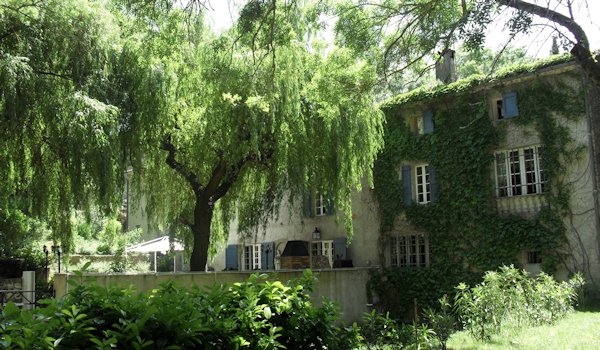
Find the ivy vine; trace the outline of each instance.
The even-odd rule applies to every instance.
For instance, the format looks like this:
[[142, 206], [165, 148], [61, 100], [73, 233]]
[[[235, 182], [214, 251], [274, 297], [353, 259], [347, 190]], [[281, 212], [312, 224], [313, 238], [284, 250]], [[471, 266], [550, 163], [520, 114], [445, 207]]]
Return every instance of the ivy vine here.
[[[561, 177], [571, 161], [582, 151], [582, 147], [575, 145], [565, 121], [572, 121], [584, 115], [585, 107], [581, 91], [563, 79], [539, 76], [505, 87], [497, 76], [485, 80], [471, 79], [429, 91], [421, 90], [398, 97], [383, 105], [387, 120], [385, 135], [385, 148], [377, 159], [374, 170], [375, 193], [380, 213], [379, 251], [381, 260], [398, 216], [402, 214], [411, 225], [428, 233], [430, 264], [429, 268], [389, 268], [373, 271], [367, 287], [370, 296], [376, 293], [383, 307], [399, 317], [408, 314], [416, 297], [420, 307], [430, 306], [445, 293], [453, 294], [453, 287], [460, 282], [477, 282], [484, 271], [494, 269], [503, 264], [518, 264], [517, 255], [528, 249], [542, 252], [543, 270], [552, 273], [564, 257], [561, 252], [566, 242], [566, 228], [562, 220], [569, 212], [570, 187]], [[547, 181], [543, 208], [532, 217], [498, 214], [496, 207], [495, 180], [492, 175], [495, 151], [506, 136], [508, 122], [532, 128], [537, 132], [543, 151], [541, 162]], [[401, 164], [408, 161], [426, 161], [436, 169], [436, 180], [439, 191], [436, 203], [404, 205], [399, 170]], [[494, 123], [489, 116], [488, 91], [473, 87], [485, 83], [494, 83], [494, 89], [516, 91], [519, 101], [519, 116], [510, 120]], [[427, 108], [433, 109], [436, 128], [433, 133], [421, 136], [410, 131], [405, 119], [410, 110], [423, 110]], [[521, 72], [539, 69], [541, 65], [537, 63], [533, 68], [520, 66], [516, 71]], [[512, 72], [504, 72], [501, 77], [514, 76]]]

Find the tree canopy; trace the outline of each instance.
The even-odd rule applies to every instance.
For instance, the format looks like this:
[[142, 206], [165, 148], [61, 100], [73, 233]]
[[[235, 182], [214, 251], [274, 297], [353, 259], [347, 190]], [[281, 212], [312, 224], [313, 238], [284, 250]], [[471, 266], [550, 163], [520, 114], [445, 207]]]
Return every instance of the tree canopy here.
[[[0, 202], [9, 219], [8, 208], [46, 219], [68, 252], [72, 210], [99, 206], [107, 213], [114, 213], [119, 208], [125, 167], [133, 167], [138, 196], [147, 196], [149, 218], [162, 227], [180, 232], [192, 248], [192, 270], [204, 270], [209, 244], [224, 240], [234, 216], [242, 234], [253, 235], [286, 199], [291, 206], [305, 190], [326, 191], [344, 215], [347, 232], [352, 233], [350, 196], [366, 174], [369, 179], [373, 161], [382, 144], [382, 114], [373, 105], [374, 68], [368, 61], [357, 59], [349, 49], [327, 49], [308, 40], [319, 28], [320, 4], [279, 1], [248, 1], [235, 27], [218, 36], [208, 31], [199, 14], [170, 1], [49, 0], [45, 1], [4, 0], [0, 1], [0, 175], [6, 180], [1, 183]], [[203, 1], [193, 1], [190, 8], [202, 9]]]
[[[431, 61], [439, 58], [437, 54], [458, 41], [463, 41], [466, 47], [471, 50], [479, 49], [484, 44], [489, 26], [497, 22], [504, 23], [504, 30], [512, 37], [518, 34], [529, 34], [536, 25], [534, 18], [543, 19], [570, 48], [572, 54], [595, 85], [600, 87], [600, 55], [592, 53], [586, 33], [578, 23], [575, 8], [585, 5], [586, 0], [525, 1], [521, 0], [422, 0], [416, 1], [394, 0], [381, 0], [368, 2], [341, 1], [336, 9], [340, 19], [336, 26], [337, 43], [348, 47], [377, 63], [383, 77], [402, 73], [409, 68], [424, 69], [423, 59]], [[499, 16], [502, 10], [509, 10], [507, 15]]]
[[116, 190], [123, 180], [122, 150], [120, 146], [119, 111], [111, 102], [112, 59], [120, 52], [120, 33], [112, 15], [104, 6], [104, 1], [76, 0], [72, 1], [56, 0], [38, 1], [0, 0], [0, 178], [0, 217], [11, 218], [10, 212], [21, 211], [27, 215], [42, 217], [54, 228], [55, 238], [62, 240], [67, 247], [70, 234], [70, 215], [72, 208], [86, 208], [97, 204], [107, 212], [116, 210], [122, 198]]
[[253, 235], [270, 218], [277, 215], [279, 205], [287, 201], [291, 206], [305, 191], [317, 189], [328, 193], [343, 213], [347, 232], [352, 233], [350, 193], [360, 186], [364, 175], [370, 176], [372, 164], [382, 144], [382, 113], [374, 107], [372, 90], [375, 80], [375, 69], [366, 62], [356, 59], [350, 50], [335, 48], [328, 52], [310, 46], [309, 33], [314, 30], [315, 8], [277, 1], [253, 1], [246, 5], [236, 26], [220, 36], [214, 36], [198, 22], [185, 21], [185, 14], [175, 11], [154, 24], [158, 29], [125, 45], [135, 52], [141, 52], [124, 90], [129, 91], [131, 100], [127, 122], [130, 129], [134, 171], [148, 200], [151, 218], [180, 232], [192, 247], [191, 270], [204, 270], [210, 240], [214, 245], [226, 237], [230, 224], [235, 216], [240, 234]]

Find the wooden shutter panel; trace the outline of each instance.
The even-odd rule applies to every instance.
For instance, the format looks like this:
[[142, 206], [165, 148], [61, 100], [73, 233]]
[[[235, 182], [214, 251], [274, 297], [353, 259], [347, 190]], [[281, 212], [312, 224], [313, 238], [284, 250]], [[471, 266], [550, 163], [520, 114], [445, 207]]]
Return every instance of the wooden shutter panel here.
[[431, 202], [436, 202], [437, 200], [438, 187], [437, 184], [435, 169], [433, 166], [430, 165], [428, 166], [429, 172], [430, 189], [431, 193], [430, 194]]
[[412, 197], [411, 174], [411, 166], [409, 165], [403, 165], [402, 168], [403, 193], [403, 201], [404, 205], [408, 205], [412, 204]]
[[273, 270], [274, 268], [274, 257], [275, 253], [274, 246], [274, 242], [267, 242], [261, 244], [261, 269], [264, 270]]
[[503, 110], [504, 115], [502, 116], [505, 118], [513, 118], [517, 116], [518, 116], [517, 95], [515, 92], [511, 92], [503, 94], [502, 104]]
[[423, 112], [423, 133], [425, 134], [429, 134], [433, 132], [434, 131], [433, 112], [430, 110], [428, 110]]
[[304, 198], [304, 216], [307, 217], [312, 217], [314, 216], [313, 203], [312, 196], [310, 191], [307, 191]]
[[333, 260], [346, 260], [346, 249], [347, 251], [346, 242], [346, 237], [341, 237], [339, 238], [334, 238], [333, 243]]
[[334, 213], [334, 203], [332, 198], [331, 195], [328, 194], [326, 198], [325, 213], [327, 215], [333, 215]]
[[229, 245], [226, 249], [226, 270], [239, 270], [238, 261], [238, 253], [239, 245]]

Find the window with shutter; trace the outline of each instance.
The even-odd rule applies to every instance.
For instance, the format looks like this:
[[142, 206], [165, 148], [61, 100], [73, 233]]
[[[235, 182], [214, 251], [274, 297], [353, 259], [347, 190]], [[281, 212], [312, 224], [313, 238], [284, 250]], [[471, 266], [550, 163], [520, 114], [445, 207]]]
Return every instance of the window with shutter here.
[[513, 118], [518, 116], [519, 112], [517, 102], [517, 94], [514, 92], [509, 92], [503, 94], [501, 99], [497, 99], [495, 102], [495, 109], [494, 113], [496, 118], [499, 120]]

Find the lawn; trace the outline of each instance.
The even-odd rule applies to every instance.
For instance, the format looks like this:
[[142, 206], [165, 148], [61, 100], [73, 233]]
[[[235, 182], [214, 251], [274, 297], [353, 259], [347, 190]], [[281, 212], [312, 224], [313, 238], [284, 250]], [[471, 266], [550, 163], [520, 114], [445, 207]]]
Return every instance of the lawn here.
[[492, 338], [490, 342], [481, 342], [474, 339], [465, 331], [454, 334], [448, 342], [448, 349], [458, 350], [485, 349], [493, 350], [510, 349], [533, 349], [537, 350], [541, 349], [548, 350], [554, 349], [558, 350], [575, 349], [600, 349], [600, 312], [574, 312], [561, 321], [554, 325], [520, 329], [512, 328], [503, 330], [501, 334]]

